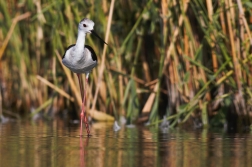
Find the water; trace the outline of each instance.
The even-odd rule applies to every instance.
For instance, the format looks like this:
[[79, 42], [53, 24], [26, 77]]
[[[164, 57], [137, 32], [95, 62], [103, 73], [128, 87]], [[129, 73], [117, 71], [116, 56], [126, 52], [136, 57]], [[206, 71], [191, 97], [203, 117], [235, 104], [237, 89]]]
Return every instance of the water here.
[[99, 123], [92, 124], [92, 138], [83, 137], [81, 140], [79, 134], [79, 125], [69, 125], [60, 120], [51, 122], [21, 122], [23, 123], [13, 122], [0, 124], [0, 167], [47, 167], [51, 166], [58, 167], [74, 167], [78, 166], [83, 167], [141, 167], [163, 166], [176, 167], [204, 167], [208, 166], [216, 167], [220, 166], [227, 167], [250, 167], [252, 163], [252, 137], [251, 133], [243, 134], [228, 134], [222, 131], [216, 132], [208, 130], [188, 131], [179, 129], [162, 131], [158, 129], [145, 127], [123, 128], [117, 132], [112, 131], [113, 124]]

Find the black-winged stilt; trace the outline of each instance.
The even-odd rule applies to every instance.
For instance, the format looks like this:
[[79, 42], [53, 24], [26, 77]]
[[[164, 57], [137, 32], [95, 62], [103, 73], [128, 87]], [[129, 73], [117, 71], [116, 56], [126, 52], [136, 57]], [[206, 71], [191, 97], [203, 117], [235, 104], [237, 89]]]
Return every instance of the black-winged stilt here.
[[80, 22], [78, 26], [78, 35], [77, 39], [76, 44], [70, 45], [65, 52], [61, 62], [73, 72], [77, 74], [78, 79], [81, 93], [81, 95], [83, 91], [82, 101], [82, 109], [80, 117], [81, 121], [80, 137], [81, 135], [82, 137], [82, 122], [83, 118], [86, 128], [88, 136], [90, 136], [90, 132], [89, 128], [88, 121], [85, 110], [85, 101], [86, 95], [85, 90], [83, 90], [83, 85], [82, 80], [80, 77], [81, 74], [84, 73], [86, 74], [86, 81], [85, 85], [87, 85], [90, 71], [97, 65], [97, 58], [95, 53], [91, 46], [85, 45], [85, 38], [87, 33], [89, 33], [93, 34], [100, 39], [103, 43], [108, 44], [94, 32], [94, 22], [89, 19], [85, 18], [80, 21]]

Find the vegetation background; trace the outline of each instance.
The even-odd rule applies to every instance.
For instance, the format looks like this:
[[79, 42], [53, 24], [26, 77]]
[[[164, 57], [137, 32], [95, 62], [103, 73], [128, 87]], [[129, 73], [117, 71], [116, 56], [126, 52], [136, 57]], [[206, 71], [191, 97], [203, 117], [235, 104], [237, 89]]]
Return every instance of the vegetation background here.
[[134, 1], [128, 0], [66, 0], [62, 1], [48, 0], [0, 0], [0, 115], [15, 117], [19, 119], [23, 116], [33, 117], [39, 113], [48, 119], [57, 114], [64, 115], [68, 114], [70, 119], [77, 119], [81, 104], [81, 99], [78, 86], [77, 77], [61, 64], [61, 57], [68, 46], [75, 43], [77, 35], [77, 24], [83, 18], [89, 18], [95, 22], [95, 30], [109, 45], [104, 45], [91, 35], [87, 36], [87, 44], [94, 48], [98, 56], [98, 66], [92, 71], [88, 89], [87, 109], [90, 116], [99, 121], [118, 119], [122, 116], [127, 117], [127, 124], [148, 122], [156, 125], [164, 120], [169, 120], [170, 126], [186, 123], [196, 127], [209, 126], [222, 126], [227, 125], [232, 128], [241, 127], [250, 127], [251, 123], [252, 92], [251, 87], [252, 82], [251, 77], [252, 66], [251, 62], [252, 52], [252, 2], [248, 0], [149, 0]]

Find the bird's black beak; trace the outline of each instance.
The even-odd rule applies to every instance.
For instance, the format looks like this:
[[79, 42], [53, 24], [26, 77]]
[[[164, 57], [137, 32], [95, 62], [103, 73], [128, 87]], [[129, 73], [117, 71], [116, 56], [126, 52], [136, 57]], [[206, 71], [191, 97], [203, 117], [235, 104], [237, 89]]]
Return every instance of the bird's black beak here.
[[98, 36], [94, 30], [91, 30], [92, 35], [93, 34], [103, 42], [103, 43], [108, 45], [102, 38]]

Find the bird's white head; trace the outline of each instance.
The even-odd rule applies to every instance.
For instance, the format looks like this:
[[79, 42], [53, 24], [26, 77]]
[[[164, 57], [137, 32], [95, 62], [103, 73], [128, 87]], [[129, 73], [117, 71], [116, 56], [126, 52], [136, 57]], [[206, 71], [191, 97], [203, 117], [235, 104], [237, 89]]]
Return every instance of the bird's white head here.
[[102, 38], [95, 33], [94, 29], [94, 25], [95, 25], [93, 21], [89, 19], [85, 18], [81, 20], [78, 26], [78, 29], [79, 33], [83, 34], [84, 32], [84, 34], [88, 33], [92, 33], [93, 34], [98, 38], [104, 43], [107, 44]]
[[78, 30], [81, 31], [82, 31], [86, 34], [87, 33], [91, 33], [94, 28], [94, 22], [92, 20], [85, 18], [81, 20], [78, 26]]

